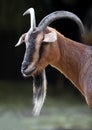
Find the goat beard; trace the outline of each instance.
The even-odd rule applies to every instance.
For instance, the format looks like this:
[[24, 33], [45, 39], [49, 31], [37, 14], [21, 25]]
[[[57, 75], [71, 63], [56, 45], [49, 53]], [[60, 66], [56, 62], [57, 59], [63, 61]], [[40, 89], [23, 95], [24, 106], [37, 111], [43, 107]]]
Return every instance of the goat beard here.
[[46, 77], [45, 70], [43, 70], [39, 75], [35, 75], [33, 78], [33, 101], [34, 105], [33, 112], [32, 112], [34, 116], [38, 116], [40, 113], [42, 107], [44, 103], [46, 95], [47, 85]]

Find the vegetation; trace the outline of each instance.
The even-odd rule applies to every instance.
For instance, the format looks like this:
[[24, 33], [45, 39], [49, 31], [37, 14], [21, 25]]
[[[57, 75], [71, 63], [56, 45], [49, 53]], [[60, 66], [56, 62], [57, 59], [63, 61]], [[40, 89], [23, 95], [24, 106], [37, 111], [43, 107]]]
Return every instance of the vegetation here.
[[92, 128], [92, 112], [88, 107], [84, 100], [80, 100], [77, 96], [75, 96], [71, 93], [64, 93], [64, 95], [61, 91], [61, 95], [60, 97], [54, 96], [49, 96], [49, 93], [47, 93], [47, 97], [43, 109], [42, 107], [41, 115], [38, 117], [32, 117], [32, 113], [31, 115], [33, 105], [32, 102], [32, 84], [31, 86], [29, 81], [29, 83], [23, 82], [7, 82], [1, 81], [0, 84], [0, 129], [3, 130], [78, 130], [88, 130]]

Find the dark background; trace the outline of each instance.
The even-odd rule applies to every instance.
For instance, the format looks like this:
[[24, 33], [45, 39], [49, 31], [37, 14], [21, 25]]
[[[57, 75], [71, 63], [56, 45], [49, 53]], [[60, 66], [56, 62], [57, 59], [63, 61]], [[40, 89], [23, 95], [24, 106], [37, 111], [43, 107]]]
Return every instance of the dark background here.
[[49, 66], [46, 69], [47, 78], [48, 82], [46, 100], [43, 107], [41, 111], [41, 115], [37, 118], [32, 117], [32, 108], [33, 110], [32, 95], [32, 78], [24, 78], [21, 74], [20, 70], [22, 61], [24, 56], [25, 49], [25, 45], [23, 44], [15, 49], [15, 44], [17, 43], [19, 38], [23, 33], [27, 32], [30, 26], [29, 15], [23, 17], [23, 13], [29, 8], [32, 7], [35, 9], [37, 25], [43, 17], [52, 12], [58, 10], [65, 10], [70, 11], [78, 15], [84, 24], [86, 29], [86, 34], [80, 39], [80, 34], [77, 25], [73, 21], [66, 19], [61, 19], [53, 22], [50, 26], [55, 28], [63, 34], [68, 37], [74, 40], [79, 41], [83, 41], [82, 43], [88, 44], [92, 45], [92, 0], [0, 0], [0, 130], [92, 130], [92, 110], [90, 110], [84, 98], [80, 92], [74, 87], [70, 81], [65, 78], [62, 74], [55, 69]]
[[[21, 45], [21, 46], [16, 48], [14, 47], [22, 33], [24, 33], [28, 31], [29, 27], [29, 16], [27, 16], [23, 17], [22, 15], [28, 8], [33, 7], [34, 7], [36, 13], [36, 17], [37, 23], [38, 24], [43, 17], [52, 12], [58, 10], [65, 10], [70, 11], [78, 15], [83, 22], [88, 31], [91, 32], [92, 20], [92, 1], [90, 0], [0, 0], [0, 80], [4, 80], [4, 81], [8, 80], [15, 81], [28, 81], [31, 79], [24, 79], [21, 74], [20, 70], [25, 50], [25, 45]], [[58, 20], [52, 23], [51, 26], [55, 28], [63, 34], [68, 37], [74, 40], [79, 41], [80, 41], [80, 37], [78, 28], [76, 24], [72, 21], [68, 20], [61, 19], [63, 20]], [[47, 67], [47, 72], [48, 82], [52, 84], [54, 87], [55, 91], [59, 92], [59, 91], [61, 88], [61, 84], [65, 85], [66, 86], [72, 86], [70, 82], [56, 70], [50, 67]], [[74, 87], [70, 88], [73, 89], [73, 88]], [[76, 89], [72, 90], [75, 91], [75, 90]]]

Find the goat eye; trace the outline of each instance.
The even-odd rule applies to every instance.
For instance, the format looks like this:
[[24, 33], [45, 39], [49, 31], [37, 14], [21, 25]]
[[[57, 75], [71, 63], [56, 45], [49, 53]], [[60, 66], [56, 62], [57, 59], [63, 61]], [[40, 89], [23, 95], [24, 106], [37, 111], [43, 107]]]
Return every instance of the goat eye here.
[[25, 41], [25, 37], [22, 38], [23, 42]]
[[31, 35], [34, 39], [35, 37], [35, 33], [33, 31]]
[[39, 33], [39, 31], [35, 29], [34, 29], [32, 33], [34, 35], [40, 34]]

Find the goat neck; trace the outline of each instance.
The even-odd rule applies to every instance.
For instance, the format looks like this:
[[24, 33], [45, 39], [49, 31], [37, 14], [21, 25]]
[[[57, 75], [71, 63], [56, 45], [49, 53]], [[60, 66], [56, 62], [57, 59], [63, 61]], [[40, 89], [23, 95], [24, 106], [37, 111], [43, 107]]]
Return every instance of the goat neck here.
[[[54, 43], [58, 45], [58, 52], [57, 54], [57, 49], [55, 45], [54, 46], [54, 50], [53, 59], [56, 59], [54, 58], [57, 57], [56, 60], [53, 60], [54, 61], [50, 64], [56, 68], [68, 78], [72, 81], [81, 92], [84, 93], [83, 90], [83, 89], [80, 84], [79, 81], [81, 66], [83, 58], [82, 60], [82, 58], [85, 53], [86, 46], [75, 41], [69, 39], [65, 37], [58, 32], [57, 33], [57, 38], [58, 36], [56, 43]], [[56, 52], [55, 50], [56, 48]]]

